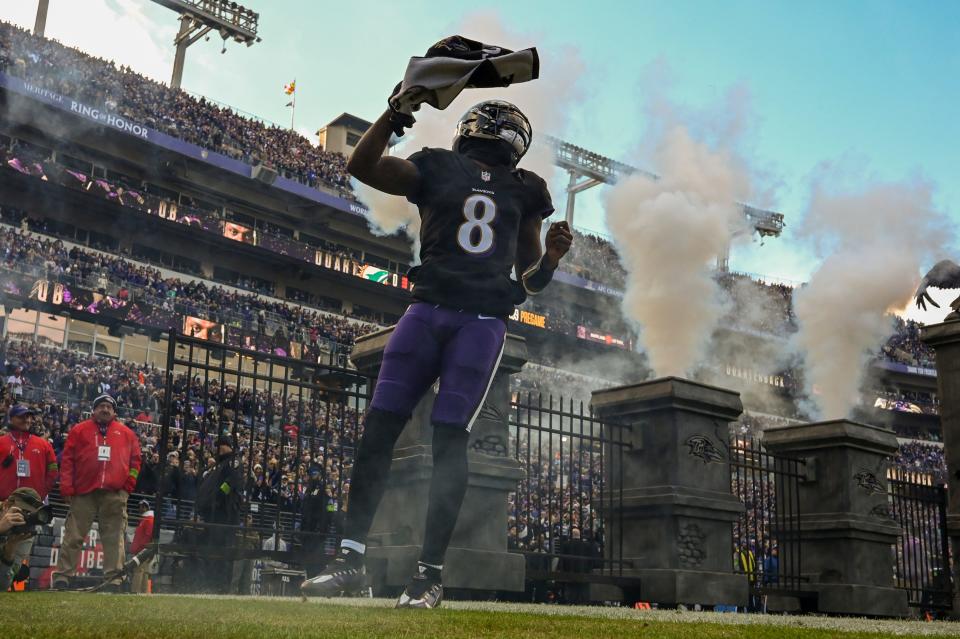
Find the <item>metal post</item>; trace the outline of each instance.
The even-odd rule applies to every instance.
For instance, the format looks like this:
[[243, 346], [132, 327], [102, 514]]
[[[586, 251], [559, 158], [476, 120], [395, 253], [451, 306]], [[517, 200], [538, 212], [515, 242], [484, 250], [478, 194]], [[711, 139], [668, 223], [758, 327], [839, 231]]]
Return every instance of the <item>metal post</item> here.
[[577, 181], [577, 175], [572, 169], [568, 172], [570, 177], [567, 191], [567, 195], [565, 219], [568, 225], [572, 228], [573, 226], [575, 202]]
[[49, 0], [39, 0], [33, 33], [35, 36], [44, 37], [45, 33], [45, 28], [49, 5]]
[[176, 89], [180, 88], [182, 79], [186, 50], [190, 43], [188, 36], [193, 24], [192, 18], [184, 14], [180, 19], [181, 27], [175, 39], [176, 49], [172, 76], [170, 84], [171, 88]]

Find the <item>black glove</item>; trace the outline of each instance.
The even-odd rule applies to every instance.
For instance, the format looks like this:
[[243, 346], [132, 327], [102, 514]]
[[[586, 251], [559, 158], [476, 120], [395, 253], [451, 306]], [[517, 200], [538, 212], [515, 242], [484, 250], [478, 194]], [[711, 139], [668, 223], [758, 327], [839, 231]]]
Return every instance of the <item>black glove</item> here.
[[391, 112], [390, 121], [393, 132], [399, 137], [403, 137], [405, 128], [411, 128], [416, 121], [413, 115], [400, 112], [396, 107], [393, 99], [399, 92], [403, 82], [398, 82], [388, 98], [388, 106]]

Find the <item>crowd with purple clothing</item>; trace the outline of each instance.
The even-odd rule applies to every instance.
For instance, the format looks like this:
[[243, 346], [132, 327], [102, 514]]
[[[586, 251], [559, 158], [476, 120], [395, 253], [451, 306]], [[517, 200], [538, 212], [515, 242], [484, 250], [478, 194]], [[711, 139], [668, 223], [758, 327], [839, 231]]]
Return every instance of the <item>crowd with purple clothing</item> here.
[[943, 446], [925, 442], [910, 441], [901, 444], [894, 461], [896, 466], [904, 471], [928, 474], [932, 474], [937, 482], [945, 482], [947, 470]]
[[376, 329], [376, 325], [359, 323], [343, 317], [312, 310], [303, 306], [270, 300], [255, 293], [237, 291], [195, 280], [165, 277], [158, 269], [131, 261], [119, 256], [85, 250], [76, 246], [68, 250], [62, 241], [3, 226], [0, 230], [0, 261], [4, 267], [16, 271], [24, 270], [51, 279], [73, 278], [76, 282], [88, 282], [95, 290], [106, 290], [122, 299], [128, 297], [142, 299], [169, 310], [230, 324], [238, 323], [245, 328], [266, 332], [268, 317], [274, 331], [281, 328], [287, 336], [301, 343], [309, 344], [321, 338], [349, 346], [355, 338]]
[[282, 175], [313, 187], [325, 187], [345, 197], [353, 197], [343, 154], [324, 151], [295, 131], [243, 116], [231, 109], [152, 80], [123, 65], [95, 57], [47, 38], [39, 37], [10, 23], [0, 22], [0, 72], [19, 77], [35, 86], [68, 96], [88, 105], [103, 109], [166, 134], [254, 165], [262, 164], [274, 168]]

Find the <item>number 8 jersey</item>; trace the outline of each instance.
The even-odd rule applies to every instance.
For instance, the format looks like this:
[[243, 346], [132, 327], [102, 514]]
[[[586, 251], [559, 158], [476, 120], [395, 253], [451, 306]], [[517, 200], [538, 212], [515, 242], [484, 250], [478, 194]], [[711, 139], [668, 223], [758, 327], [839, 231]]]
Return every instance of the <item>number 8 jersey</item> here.
[[420, 240], [421, 265], [410, 270], [409, 276], [415, 284], [413, 296], [419, 300], [456, 309], [505, 318], [526, 298], [523, 288], [511, 275], [515, 261], [521, 220], [530, 214], [546, 219], [554, 210], [545, 181], [533, 172], [501, 166], [484, 168], [465, 155], [448, 150], [425, 148], [407, 158], [418, 167], [420, 175], [419, 191], [407, 199], [418, 206], [421, 219]]

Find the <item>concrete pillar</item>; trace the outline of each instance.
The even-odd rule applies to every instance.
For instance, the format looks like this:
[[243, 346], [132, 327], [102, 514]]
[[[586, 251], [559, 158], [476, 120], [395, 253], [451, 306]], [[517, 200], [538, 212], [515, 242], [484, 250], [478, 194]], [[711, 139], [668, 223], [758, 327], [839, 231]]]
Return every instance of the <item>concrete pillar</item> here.
[[[632, 567], [624, 570], [624, 576], [640, 578], [640, 599], [663, 604], [747, 605], [748, 597], [748, 577], [734, 574], [732, 524], [743, 511], [743, 506], [731, 491], [731, 474], [728, 447], [728, 424], [743, 412], [739, 393], [674, 377], [667, 377], [627, 386], [593, 392], [592, 406], [601, 419], [633, 425], [627, 439], [633, 446], [622, 455], [611, 455], [612, 477], [622, 476], [622, 507], [615, 489], [612, 496], [614, 522], [622, 518], [623, 559], [632, 563]], [[608, 527], [608, 540], [616, 549], [622, 541], [619, 527], [614, 523]]]
[[941, 426], [948, 477], [947, 532], [950, 538], [953, 561], [953, 618], [960, 618], [960, 523], [960, 321], [953, 320], [921, 328], [921, 339], [935, 350], [940, 410]]
[[764, 434], [764, 445], [769, 452], [806, 460], [806, 480], [798, 484], [801, 576], [809, 581], [802, 587], [817, 592], [819, 612], [879, 616], [907, 616], [907, 592], [894, 587], [894, 548], [900, 527], [886, 517], [875, 514], [886, 511], [888, 503], [887, 473], [890, 458], [897, 450], [898, 443], [892, 430], [845, 420], [836, 420], [768, 429]]
[[[445, 587], [484, 590], [522, 591], [524, 587], [525, 557], [507, 552], [507, 523], [508, 495], [525, 474], [519, 462], [510, 456], [508, 444], [508, 421], [510, 413], [509, 376], [520, 371], [527, 359], [525, 338], [508, 335], [501, 362], [482, 409], [471, 430], [468, 489], [445, 560], [443, 580]], [[437, 393], [434, 386], [419, 403], [396, 445], [388, 487], [373, 523], [368, 546], [368, 568], [375, 586], [390, 588], [405, 585], [415, 569], [423, 538], [432, 468], [432, 427], [429, 416]], [[361, 372], [375, 376], [379, 370], [384, 349], [393, 329], [389, 328], [358, 339], [350, 358]]]

